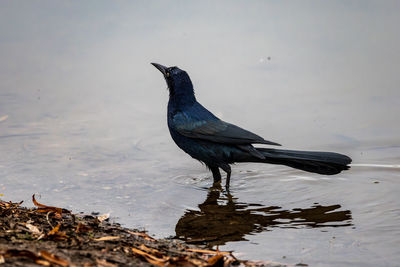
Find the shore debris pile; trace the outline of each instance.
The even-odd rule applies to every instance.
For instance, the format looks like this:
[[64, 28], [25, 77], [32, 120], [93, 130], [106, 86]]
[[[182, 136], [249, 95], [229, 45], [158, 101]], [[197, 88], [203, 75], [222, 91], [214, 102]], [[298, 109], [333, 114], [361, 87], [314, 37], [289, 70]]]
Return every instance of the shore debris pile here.
[[22, 202], [14, 203], [0, 200], [0, 264], [7, 266], [100, 266], [104, 267], [125, 266], [220, 266], [289, 266], [278, 263], [266, 261], [260, 262], [245, 261], [237, 259], [231, 252], [205, 249], [186, 244], [179, 240], [167, 239], [156, 239], [144, 232], [125, 228], [116, 223], [110, 223], [107, 214], [100, 216], [77, 214], [73, 214], [68, 210], [39, 203], [33, 194], [32, 199], [35, 208], [27, 208], [21, 207]]

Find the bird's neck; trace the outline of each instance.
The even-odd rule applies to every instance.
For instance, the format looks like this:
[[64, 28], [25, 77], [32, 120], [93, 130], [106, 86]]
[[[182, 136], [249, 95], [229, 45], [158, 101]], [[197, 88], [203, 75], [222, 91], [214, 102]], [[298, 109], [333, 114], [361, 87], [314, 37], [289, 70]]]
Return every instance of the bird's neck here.
[[170, 90], [169, 103], [176, 109], [184, 109], [191, 106], [196, 102], [196, 98], [195, 98], [193, 86], [190, 80], [191, 79], [184, 79], [174, 84], [174, 86]]
[[183, 111], [186, 109], [191, 107], [195, 102], [196, 104], [196, 100], [194, 96], [195, 95], [181, 95], [177, 94], [173, 96], [170, 96], [169, 100], [168, 107], [171, 111]]

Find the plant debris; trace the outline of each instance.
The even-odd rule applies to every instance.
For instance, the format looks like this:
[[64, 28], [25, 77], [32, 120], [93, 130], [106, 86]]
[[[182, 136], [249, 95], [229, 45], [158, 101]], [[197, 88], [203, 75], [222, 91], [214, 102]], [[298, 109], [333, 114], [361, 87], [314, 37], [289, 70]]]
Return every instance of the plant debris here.
[[182, 241], [169, 239], [155, 239], [144, 232], [125, 228], [116, 223], [108, 222], [109, 214], [100, 216], [73, 214], [66, 209], [45, 205], [38, 202], [33, 194], [32, 200], [36, 208], [26, 208], [20, 207], [22, 202], [17, 203], [7, 202], [0, 200], [0, 265], [5, 266], [82, 266], [86, 267], [99, 266], [105, 267], [124, 266], [229, 266], [289, 266], [273, 262], [255, 262], [239, 260], [230, 252], [206, 249], [186, 244]]

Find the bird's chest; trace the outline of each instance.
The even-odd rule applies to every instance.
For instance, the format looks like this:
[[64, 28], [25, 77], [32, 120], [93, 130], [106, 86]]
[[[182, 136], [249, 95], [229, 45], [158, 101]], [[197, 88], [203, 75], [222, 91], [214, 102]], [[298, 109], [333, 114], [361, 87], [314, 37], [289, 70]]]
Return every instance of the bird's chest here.
[[191, 154], [193, 157], [193, 154], [197, 154], [198, 152], [199, 146], [199, 142], [198, 141], [180, 134], [177, 129], [179, 127], [180, 123], [185, 123], [181, 120], [177, 121], [176, 118], [176, 114], [179, 113], [180, 115], [184, 113], [184, 111], [176, 109], [170, 109], [168, 111], [168, 117], [167, 119], [169, 131], [171, 136], [174, 141], [178, 146], [179, 147], [187, 153]]
[[177, 129], [177, 124], [175, 120], [174, 122], [174, 115], [177, 113], [173, 112], [168, 112], [168, 119], [167, 119], [169, 131], [172, 138], [177, 145], [182, 149], [186, 151], [191, 146], [193, 142], [191, 139], [180, 134]]

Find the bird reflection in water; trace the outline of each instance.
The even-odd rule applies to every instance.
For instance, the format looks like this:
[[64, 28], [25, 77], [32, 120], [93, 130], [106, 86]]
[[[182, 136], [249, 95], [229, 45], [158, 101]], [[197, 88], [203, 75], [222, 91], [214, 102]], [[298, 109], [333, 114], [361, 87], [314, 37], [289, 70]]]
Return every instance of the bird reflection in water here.
[[244, 235], [268, 231], [273, 227], [286, 228], [308, 228], [335, 227], [352, 226], [352, 221], [351, 210], [340, 210], [341, 205], [332, 205], [326, 206], [318, 205], [314, 205], [308, 208], [296, 208], [289, 210], [276, 206], [267, 207], [260, 204], [251, 204], [240, 202], [229, 193], [222, 191], [221, 187], [214, 187], [209, 190], [206, 200], [198, 206], [200, 210], [187, 210], [177, 223], [175, 230], [177, 238], [182, 239], [190, 243], [201, 243], [209, 246], [222, 245], [230, 241], [237, 241], [246, 240]]

